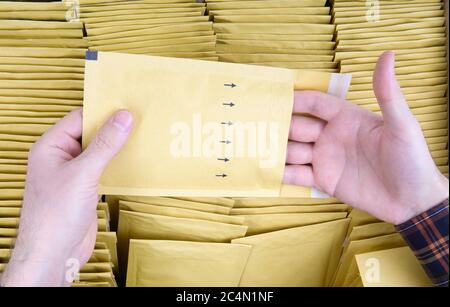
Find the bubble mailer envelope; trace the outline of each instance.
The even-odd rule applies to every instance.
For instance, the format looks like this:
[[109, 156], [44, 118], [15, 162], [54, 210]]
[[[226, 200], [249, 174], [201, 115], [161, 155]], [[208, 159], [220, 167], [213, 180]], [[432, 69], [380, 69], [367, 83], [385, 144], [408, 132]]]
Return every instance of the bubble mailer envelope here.
[[[332, 85], [339, 75], [301, 72], [292, 70], [245, 65], [100, 52], [89, 52], [86, 66], [83, 145], [87, 145], [99, 127], [116, 109], [129, 108], [136, 116], [135, 130], [126, 146], [107, 169], [101, 181], [100, 192], [105, 194], [155, 196], [256, 196], [279, 196], [284, 168], [286, 145], [292, 109], [294, 88], [312, 88], [312, 80], [331, 91], [337, 91]], [[305, 196], [311, 196], [311, 189], [300, 191]]]

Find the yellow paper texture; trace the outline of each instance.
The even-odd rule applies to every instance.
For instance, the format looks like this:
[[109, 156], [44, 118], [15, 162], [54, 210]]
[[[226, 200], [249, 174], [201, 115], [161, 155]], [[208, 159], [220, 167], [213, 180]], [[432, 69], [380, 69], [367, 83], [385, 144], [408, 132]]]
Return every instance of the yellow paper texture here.
[[[35, 97], [30, 97], [4, 96], [0, 96], [0, 103], [2, 104], [7, 103], [11, 103], [25, 105], [29, 104], [32, 105], [41, 105], [45, 104], [56, 105], [67, 106], [74, 107], [82, 105], [82, 100], [68, 99], [58, 99]], [[11, 127], [11, 132], [15, 131], [14, 127]], [[21, 132], [16, 134], [22, 134]]]
[[347, 279], [351, 281], [359, 274], [356, 263], [355, 255], [368, 252], [392, 248], [402, 247], [406, 245], [406, 244], [402, 237], [397, 233], [393, 234], [361, 240], [351, 241], [350, 243], [342, 255], [334, 283], [335, 286], [344, 286]]
[[21, 38], [19, 37], [28, 38], [32, 37], [53, 38], [81, 38], [83, 35], [82, 29], [67, 29], [61, 30], [55, 29], [57, 30], [50, 29], [46, 30], [40, 29], [42, 30], [0, 30], [0, 39], [4, 39]]
[[49, 66], [29, 65], [2, 65], [1, 69], [3, 72], [16, 73], [72, 73], [83, 73], [85, 68], [79, 67], [75, 67], [53, 66]]
[[88, 36], [89, 41], [102, 40], [108, 40], [112, 39], [123, 38], [125, 32], [127, 37], [143, 36], [150, 35], [157, 35], [166, 34], [181, 33], [197, 31], [209, 31], [213, 29], [212, 22], [195, 22], [197, 23], [180, 24], [158, 25], [153, 26], [140, 29], [121, 29], [125, 31], [123, 32], [119, 31], [107, 33], [102, 34], [98, 33], [94, 36], [90, 35]]
[[122, 269], [126, 266], [128, 251], [128, 243], [129, 239], [164, 240], [190, 241], [205, 242], [230, 243], [232, 239], [244, 237], [248, 228], [245, 226], [214, 222], [204, 220], [180, 218], [124, 211], [120, 211], [118, 231], [119, 253], [119, 264]]
[[[39, 58], [29, 57], [30, 58], [22, 57], [0, 57], [0, 65], [32, 65], [55, 66], [59, 66], [80, 67], [84, 67], [84, 59], [70, 59], [64, 58], [66, 59], [43, 58]], [[1, 68], [3, 66], [0, 66], [0, 70]]]
[[276, 1], [272, 0], [266, 1], [233, 1], [219, 2], [206, 1], [207, 3], [208, 9], [215, 10], [240, 9], [244, 9], [267, 8], [287, 8], [310, 7], [321, 7], [325, 6], [325, 0], [304, 0], [300, 1], [286, 0], [280, 0]]
[[195, 37], [190, 37], [171, 39], [161, 39], [149, 41], [141, 41], [129, 43], [124, 43], [99, 46], [90, 47], [90, 50], [109, 51], [117, 51], [131, 49], [150, 47], [157, 47], [178, 45], [191, 44], [196, 43], [200, 43], [215, 42], [215, 36], [193, 36]]
[[117, 236], [116, 232], [98, 232], [97, 235], [97, 239], [96, 237], [97, 242], [104, 242], [107, 246], [111, 254], [111, 261], [114, 266], [114, 271], [117, 272], [118, 267], [117, 240]]
[[234, 287], [238, 286], [243, 271], [250, 253], [251, 247], [247, 245], [235, 244], [206, 243], [192, 242], [131, 240], [127, 278], [127, 286], [131, 287], [140, 286], [168, 286], [172, 287], [179, 286], [202, 286], [215, 287], [222, 286]]
[[330, 199], [312, 199], [308, 197], [304, 198], [286, 198], [282, 197], [272, 198], [236, 198], [234, 208], [254, 208], [278, 206], [289, 206], [296, 205], [300, 206], [305, 205], [333, 204], [339, 204], [340, 202], [336, 199], [328, 198]]
[[219, 23], [219, 22], [246, 23], [306, 23], [325, 24], [329, 24], [331, 20], [331, 16], [327, 15], [265, 15], [261, 16], [255, 15], [238, 15], [234, 16], [214, 16], [214, 22]]
[[178, 197], [177, 199], [181, 200], [185, 200], [195, 202], [197, 202], [209, 204], [218, 205], [230, 208], [233, 208], [235, 202], [234, 199], [227, 198], [211, 197]]
[[130, 196], [119, 196], [120, 200], [135, 202], [146, 204], [186, 209], [218, 214], [227, 215], [230, 213], [231, 209], [230, 207], [207, 203], [201, 203], [197, 201], [170, 198], [158, 197], [152, 197]]
[[95, 24], [87, 24], [86, 28], [88, 36], [95, 35], [105, 34], [123, 31], [135, 30], [144, 29], [151, 27], [156, 27], [166, 25], [172, 23], [172, 24], [183, 23], [181, 24], [190, 23], [196, 23], [200, 22], [207, 23], [209, 18], [206, 16], [199, 16], [197, 17], [193, 17], [165, 18], [155, 19], [147, 21], [145, 20], [141, 22], [137, 21], [123, 21], [111, 22]]
[[[356, 259], [362, 280], [365, 287], [431, 287], [432, 283], [414, 254], [409, 247], [403, 247], [356, 255]], [[371, 265], [375, 260], [379, 272], [374, 277], [370, 271]]]
[[[276, 55], [278, 59], [284, 58], [284, 61], [301, 61], [302, 56], [298, 55], [314, 55], [329, 56], [333, 54], [333, 50], [329, 49], [322, 50], [316, 49], [312, 50], [304, 49], [288, 49], [284, 48], [270, 47], [251, 45], [244, 45], [218, 44], [216, 47], [217, 52], [220, 54], [226, 53], [237, 54], [240, 56], [243, 54], [249, 54], [255, 56], [263, 56], [267, 54], [270, 56]], [[272, 57], [270, 60], [275, 61]]]
[[[393, 13], [388, 14], [380, 13], [380, 21], [389, 21], [393, 20], [401, 22], [402, 18], [424, 18], [441, 17], [445, 14], [443, 10], [428, 10], [426, 11], [422, 11], [405, 14], [403, 13]], [[354, 24], [367, 22], [367, 17], [364, 13], [363, 16], [345, 17], [341, 17], [335, 16], [334, 22], [338, 24]]]
[[230, 213], [232, 215], [241, 215], [264, 214], [269, 214], [302, 213], [308, 213], [331, 212], [343, 212], [347, 213], [349, 207], [346, 205], [335, 204], [325, 205], [321, 205], [316, 204], [312, 205], [301, 205], [281, 206], [246, 208], [233, 208]]
[[27, 30], [50, 29], [82, 29], [84, 25], [80, 22], [63, 22], [41, 21], [37, 21], [15, 20], [0, 20], [0, 30]]
[[88, 42], [83, 39], [72, 39], [68, 38], [64, 39], [54, 39], [48, 38], [50, 39], [25, 39], [27, 40], [21, 39], [0, 39], [0, 46], [17, 47], [47, 47], [68, 48], [83, 48], [88, 47]]
[[112, 272], [112, 267], [110, 263], [88, 263], [82, 267], [80, 271], [82, 273], [99, 273]]
[[209, 242], [229, 242], [235, 238], [243, 237], [246, 233], [247, 227], [245, 226], [221, 223], [195, 219], [178, 218], [159, 215], [155, 215], [125, 211], [120, 211], [118, 239], [120, 244], [130, 239], [154, 239], [187, 240]]
[[[97, 7], [98, 11], [85, 11], [93, 8], [89, 8], [85, 7], [80, 9], [79, 17], [84, 20], [92, 18], [103, 17], [107, 17], [114, 18], [118, 16], [137, 15], [156, 14], [169, 13], [192, 12], [204, 12], [206, 8], [201, 6], [195, 7], [174, 7], [172, 6], [168, 8], [154, 8], [142, 6], [138, 7], [130, 8], [123, 8], [112, 10], [113, 5], [107, 5], [109, 6]], [[200, 14], [203, 15], [203, 13]]]
[[349, 241], [368, 239], [374, 237], [388, 235], [396, 232], [394, 225], [382, 222], [377, 223], [373, 223], [365, 225], [357, 226], [352, 229], [349, 237]]
[[30, 11], [20, 12], [22, 11], [4, 12], [0, 11], [0, 19], [5, 20], [9, 19], [14, 20], [20, 20], [24, 19], [29, 20], [35, 20], [40, 21], [38, 20], [57, 21], [66, 21], [68, 18], [68, 12], [59, 10], [55, 11]]
[[355, 33], [374, 32], [378, 31], [387, 32], [393, 32], [421, 28], [436, 27], [440, 27], [444, 25], [445, 21], [445, 17], [434, 17], [432, 18], [423, 19], [421, 18], [406, 18], [380, 21], [376, 22], [365, 22], [359, 23], [341, 24], [336, 26], [336, 29], [345, 33]]
[[244, 225], [248, 226], [247, 235], [248, 236], [277, 231], [292, 228], [327, 222], [347, 218], [347, 212], [333, 213], [301, 213], [279, 214], [261, 214], [243, 215], [239, 215], [240, 217], [244, 217]]
[[74, 80], [84, 80], [84, 73], [22, 73], [4, 72], [0, 72], [0, 79], [3, 80], [65, 80], [69, 79]]
[[204, 30], [202, 31], [183, 32], [177, 33], [173, 33], [153, 34], [134, 36], [128, 36], [116, 38], [104, 39], [96, 39], [89, 40], [91, 46], [102, 46], [136, 42], [137, 40], [142, 41], [153, 41], [158, 40], [173, 39], [191, 37], [196, 37], [211, 36], [215, 33], [211, 30]]
[[267, 47], [274, 48], [298, 49], [302, 49], [333, 50], [335, 46], [335, 42], [310, 41], [285, 41], [277, 40], [279, 41], [262, 40], [262, 39], [255, 41], [256, 40], [233, 39], [217, 39], [218, 44], [236, 45], [241, 46], [248, 46]]
[[382, 37], [397, 37], [401, 39], [403, 35], [404, 36], [422, 35], [440, 33], [445, 33], [445, 27], [434, 27], [430, 28], [422, 28], [409, 30], [405, 30], [396, 32], [380, 32], [358, 33], [348, 33], [338, 32], [336, 36], [336, 41], [345, 40], [352, 40], [363, 39], [367, 38], [368, 39]]
[[83, 90], [83, 81], [79, 80], [57, 80], [45, 81], [25, 80], [27, 81], [21, 80], [0, 80], [0, 88], [15, 89], [13, 88], [22, 89], [45, 89], [68, 90]]
[[84, 287], [89, 288], [96, 287], [94, 288], [111, 287], [116, 287], [107, 282], [93, 282], [83, 281], [79, 281], [71, 284], [71, 287], [78, 288], [84, 288]]
[[[374, 50], [372, 51], [353, 51], [337, 52], [335, 58], [336, 61], [340, 61], [340, 60], [357, 58], [362, 57], [379, 57], [385, 50]], [[398, 55], [417, 53], [440, 52], [446, 52], [445, 46], [434, 46], [432, 47], [416, 48], [402, 49], [392, 50]]]
[[256, 33], [279, 34], [332, 34], [335, 28], [334, 25], [316, 24], [300, 24], [278, 23], [221, 23], [215, 24], [217, 23], [213, 24], [214, 30], [218, 33]]
[[67, 10], [67, 6], [65, 3], [59, 2], [37, 3], [26, 3], [20, 2], [2, 1], [0, 4], [0, 11], [4, 11], [8, 12], [13, 11], [25, 12], [30, 11], [32, 12], [37, 11], [63, 11]]
[[188, 218], [205, 220], [210, 221], [240, 225], [244, 225], [244, 218], [225, 215], [221, 214], [211, 213], [187, 209], [146, 204], [134, 202], [119, 201], [120, 206], [120, 210], [124, 210], [151, 214], [160, 215], [183, 218]]
[[282, 15], [289, 14], [312, 15], [328, 15], [330, 11], [330, 7], [291, 7], [287, 8], [254, 8], [240, 9], [218, 10], [210, 9], [209, 14], [213, 16], [246, 15]]
[[[86, 70], [84, 112], [84, 130], [83, 139], [84, 145], [88, 144], [101, 123], [113, 112], [120, 108], [126, 108], [136, 114], [136, 128], [124, 149], [107, 169], [101, 180], [100, 189], [102, 193], [122, 195], [209, 196], [276, 196], [279, 192], [285, 157], [285, 145], [293, 100], [294, 74], [288, 70], [219, 63], [137, 56], [98, 52], [98, 61], [87, 61]], [[266, 169], [259, 167], [259, 157], [231, 159], [227, 167], [224, 162], [216, 160], [224, 157], [215, 155], [207, 158], [200, 156], [195, 157], [177, 158], [171, 142], [174, 138], [171, 132], [174, 123], [189, 125], [194, 120], [205, 115], [221, 129], [221, 122], [232, 120], [236, 122], [274, 122], [279, 128], [275, 163]], [[148, 141], [150, 131], [155, 131], [159, 146], [152, 146]], [[151, 111], [150, 103], [160, 110], [157, 114]], [[235, 108], [224, 105], [224, 100], [233, 102]], [[146, 172], [142, 165], [152, 166], [152, 172]], [[188, 105], [183, 102], [187, 96], [193, 102]], [[178, 80], [176, 89], [170, 86], [174, 80]], [[231, 82], [238, 85], [233, 88], [224, 85]], [[206, 87], [215, 89], [203, 92]], [[245, 105], [238, 102], [243, 99], [246, 101]], [[259, 111], [256, 115], [253, 111], [256, 107]], [[226, 173], [227, 178], [217, 176]], [[198, 79], [206, 81], [198, 84]], [[189, 179], [195, 174], [195, 180]], [[259, 180], [255, 181], [255, 173]], [[148, 148], [143, 150], [142, 145]]]
[[[398, 6], [392, 5], [386, 6], [382, 3], [380, 6], [380, 13], [384, 15], [390, 15], [394, 14], [395, 15], [399, 13], [413, 13], [417, 12], [419, 6], [412, 5], [414, 6]], [[333, 9], [335, 16], [344, 17], [357, 17], [366, 16], [367, 12], [366, 7], [360, 7], [356, 6], [351, 9], [347, 10], [340, 8], [335, 8]], [[419, 10], [425, 11], [429, 11], [440, 10], [442, 7], [442, 5], [438, 3], [434, 5], [428, 4], [421, 4], [420, 6], [425, 7]], [[406, 16], [410, 17], [410, 15], [408, 14]]]
[[182, 12], [160, 13], [139, 14], [129, 15], [125, 15], [121, 14], [113, 16], [97, 17], [84, 18], [82, 19], [85, 24], [109, 23], [110, 22], [138, 20], [143, 21], [143, 20], [156, 19], [170, 18], [181, 17], [185, 17], [202, 16], [203, 12], [200, 10], [198, 11]]
[[172, 9], [191, 8], [200, 8], [204, 7], [204, 4], [190, 1], [182, 3], [174, 3], [166, 1], [162, 3], [152, 3], [143, 1], [135, 2], [128, 1], [115, 4], [111, 2], [104, 5], [96, 5], [94, 4], [90, 5], [82, 4], [79, 9], [81, 16], [88, 15], [91, 13], [102, 13], [111, 12], [116, 13], [120, 11], [133, 10], [151, 10], [168, 9], [171, 11]]
[[284, 35], [268, 34], [260, 34], [256, 33], [252, 34], [252, 33], [248, 34], [244, 33], [216, 33], [217, 39], [224, 40], [233, 40], [260, 41], [260, 40], [267, 41], [281, 41], [281, 42], [285, 41], [289, 42], [296, 41], [332, 41], [334, 35], [329, 35], [325, 34], [321, 35], [320, 34], [314, 35], [299, 35], [293, 34], [289, 35], [285, 34]]
[[338, 263], [341, 250], [348, 224], [348, 219], [314, 225], [295, 228], [259, 235], [233, 240], [231, 243], [251, 245], [252, 249], [248, 262], [240, 282], [240, 286], [327, 286]]

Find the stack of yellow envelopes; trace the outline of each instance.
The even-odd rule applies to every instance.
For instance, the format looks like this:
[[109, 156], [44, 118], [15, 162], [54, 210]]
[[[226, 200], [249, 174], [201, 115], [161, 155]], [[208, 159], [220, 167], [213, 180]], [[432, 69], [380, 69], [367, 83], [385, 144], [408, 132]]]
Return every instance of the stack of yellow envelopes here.
[[335, 27], [331, 24], [330, 7], [326, 6], [326, 0], [277, 0], [243, 1], [229, 0], [224, 1], [206, 0], [209, 14], [214, 18], [214, 29], [217, 34], [217, 51], [220, 61], [255, 64], [288, 68], [317, 70], [335, 72], [337, 64], [333, 62], [334, 47], [333, 36]]
[[373, 1], [372, 5], [366, 6], [366, 1], [335, 0], [333, 7], [333, 18], [337, 31], [336, 61], [340, 63], [340, 72], [351, 73], [353, 77], [348, 98], [355, 103], [375, 112], [380, 112], [372, 87], [372, 74], [378, 57], [384, 50], [392, 50], [396, 52], [396, 67], [397, 77], [413, 113], [419, 121], [423, 129], [433, 157], [441, 172], [448, 176], [448, 101], [446, 95], [448, 85], [447, 54], [444, 11], [442, 0], [418, 1]]
[[[62, 3], [36, 3], [0, 2], [0, 271], [3, 271], [9, 259], [17, 234], [25, 179], [28, 151], [39, 136], [66, 114], [82, 105], [84, 70], [84, 57], [88, 42], [83, 37], [83, 25], [78, 22], [64, 22], [68, 7]], [[117, 270], [116, 234], [109, 229], [110, 214], [106, 203], [100, 203], [98, 207], [98, 229], [99, 233], [94, 253], [87, 266], [82, 268], [80, 276], [73, 286], [116, 286], [113, 272]]]
[[0, 1], [0, 19], [19, 20], [29, 20], [62, 21], [68, 21], [74, 17], [70, 15], [72, 11], [67, 9], [72, 5], [61, 2], [30, 3], [17, 1]]
[[390, 286], [430, 286], [431, 283], [419, 262], [400, 234], [397, 233], [393, 225], [380, 221], [366, 213], [354, 208], [348, 216], [351, 220], [346, 238], [342, 255], [336, 272], [333, 278], [333, 286], [371, 287]]
[[[163, 56], [191, 58], [210, 60], [217, 60], [215, 49], [216, 40], [209, 17], [205, 15], [206, 8], [204, 3], [199, 3], [194, 0], [170, 0], [166, 1], [154, 0], [135, 0], [131, 1], [101, 0], [82, 0], [74, 2], [74, 15], [84, 23], [91, 50], [104, 51], [111, 51], [138, 54], [149, 54]], [[74, 1], [66, 0], [67, 4]]]
[[290, 199], [264, 199], [188, 198], [136, 197], [119, 197], [120, 208], [118, 234], [120, 268], [124, 274], [126, 269], [127, 286], [325, 286], [330, 284], [336, 269], [349, 222], [347, 215], [348, 206], [340, 204], [335, 200], [322, 200], [321, 205], [308, 205], [312, 200]]

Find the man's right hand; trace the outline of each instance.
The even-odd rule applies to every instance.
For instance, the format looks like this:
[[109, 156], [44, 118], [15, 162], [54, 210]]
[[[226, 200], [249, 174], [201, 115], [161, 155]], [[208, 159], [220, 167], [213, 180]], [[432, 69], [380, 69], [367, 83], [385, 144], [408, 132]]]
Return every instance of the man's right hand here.
[[395, 77], [395, 54], [387, 51], [380, 57], [374, 74], [373, 87], [383, 115], [379, 116], [353, 104], [320, 92], [307, 91], [295, 93], [294, 113], [306, 113], [316, 117], [293, 116], [289, 140], [286, 171], [284, 179], [285, 183], [318, 188], [348, 204], [365, 211], [380, 219], [395, 224], [402, 223], [433, 207], [449, 197], [449, 181], [439, 171], [432, 158], [419, 124], [410, 111]]

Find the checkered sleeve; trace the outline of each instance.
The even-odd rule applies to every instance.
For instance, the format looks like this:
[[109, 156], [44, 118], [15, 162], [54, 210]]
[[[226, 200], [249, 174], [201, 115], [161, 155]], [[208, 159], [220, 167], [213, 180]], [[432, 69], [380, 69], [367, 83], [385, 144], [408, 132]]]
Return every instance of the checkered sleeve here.
[[426, 212], [396, 227], [398, 232], [402, 235], [411, 248], [422, 265], [435, 286], [442, 287], [448, 287], [449, 277], [449, 248], [448, 244], [449, 236], [449, 201], [447, 200]]

